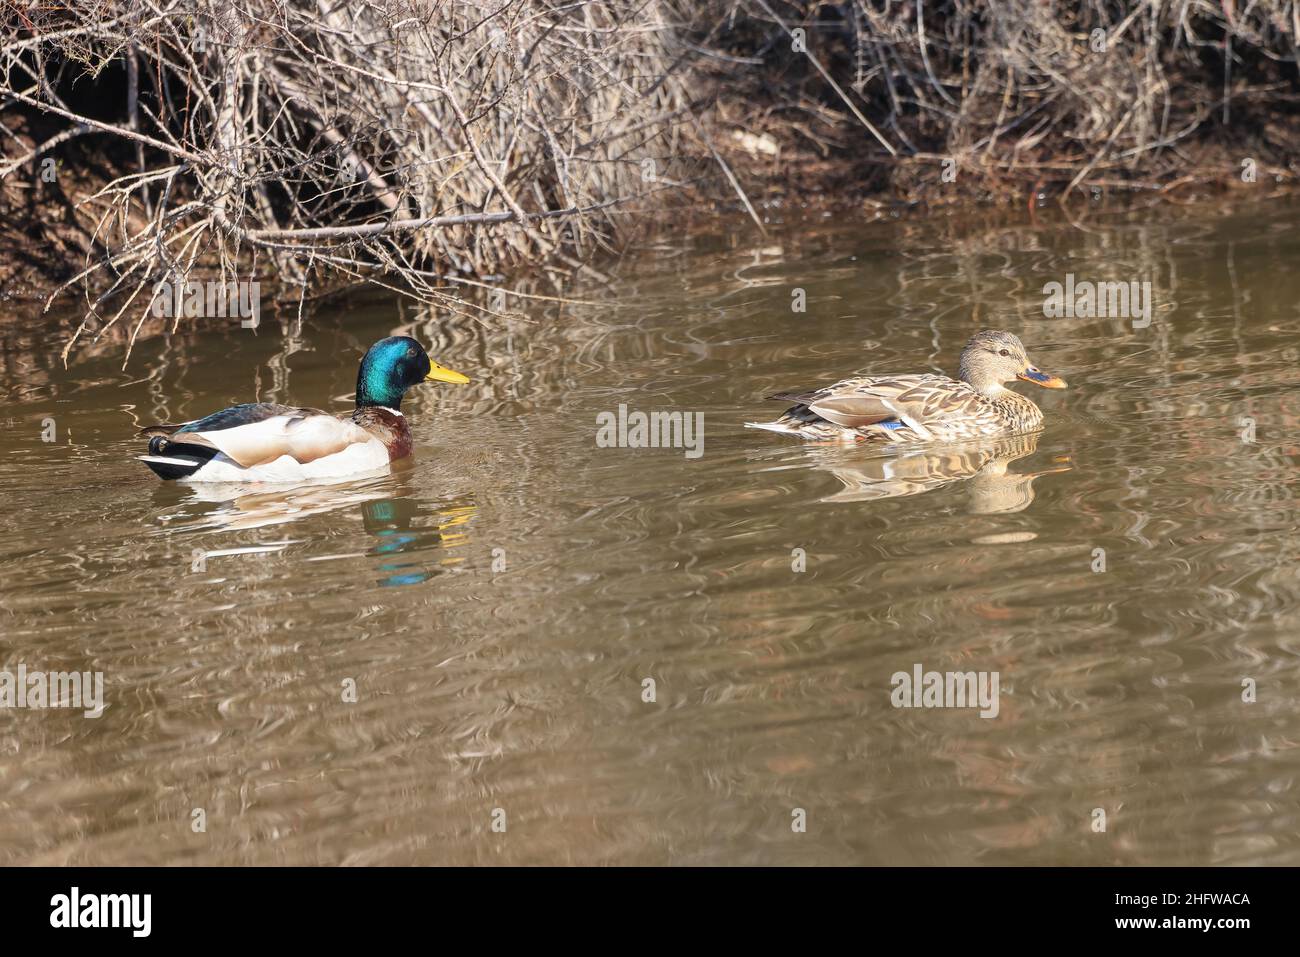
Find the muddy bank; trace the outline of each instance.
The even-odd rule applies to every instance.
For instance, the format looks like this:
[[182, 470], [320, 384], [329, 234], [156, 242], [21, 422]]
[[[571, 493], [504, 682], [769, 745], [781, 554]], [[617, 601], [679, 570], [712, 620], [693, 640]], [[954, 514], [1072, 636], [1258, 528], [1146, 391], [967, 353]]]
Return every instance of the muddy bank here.
[[[3, 21], [3, 144], [0, 148], [0, 296], [31, 298], [64, 284], [86, 299], [87, 329], [137, 324], [157, 282], [202, 274], [269, 281], [291, 297], [364, 281], [395, 285], [425, 303], [462, 308], [468, 291], [528, 272], [555, 293], [574, 273], [599, 278], [617, 267], [616, 254], [648, 230], [736, 210], [760, 227], [774, 210], [825, 208], [875, 215], [978, 204], [1024, 208], [1137, 198], [1185, 202], [1223, 191], [1252, 197], [1292, 187], [1300, 148], [1296, 50], [1300, 27], [1291, 6], [1021, 2], [988, 3], [616, 2], [555, 8], [530, 0], [485, 15], [476, 5], [396, 2], [382, 9], [321, 5], [302, 11], [249, 2], [115, 4], [9, 13]], [[499, 299], [475, 307], [490, 315], [509, 308]]]

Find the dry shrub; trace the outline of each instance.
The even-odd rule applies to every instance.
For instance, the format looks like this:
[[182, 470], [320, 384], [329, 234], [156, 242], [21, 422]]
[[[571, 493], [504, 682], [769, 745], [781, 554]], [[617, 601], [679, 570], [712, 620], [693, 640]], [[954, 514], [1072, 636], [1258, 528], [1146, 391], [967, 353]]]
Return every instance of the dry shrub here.
[[[843, 182], [872, 184], [902, 199], [936, 201], [1023, 195], [1029, 187], [1060, 195], [1087, 187], [1165, 189], [1195, 181], [1241, 179], [1247, 159], [1254, 175], [1294, 178], [1300, 126], [1296, 119], [1300, 9], [1295, 3], [1168, 0], [1134, 3], [1105, 0], [857, 0], [836, 4], [795, 0], [748, 0], [744, 16], [724, 37], [729, 53], [762, 61], [747, 72], [718, 71], [768, 105], [756, 124], [782, 141], [789, 155], [828, 159]], [[955, 160], [958, 188], [943, 179], [944, 160]], [[804, 30], [806, 52], [795, 51], [791, 33]]]
[[[708, 183], [703, 197], [737, 196], [757, 221], [745, 189], [858, 196], [874, 191], [907, 201], [959, 200], [1117, 187], [1168, 191], [1190, 182], [1246, 178], [1291, 178], [1300, 132], [1295, 112], [1300, 5], [1294, 2], [988, 0], [600, 0], [105, 0], [77, 3], [0, 0], [0, 194], [12, 203], [17, 178], [33, 196], [41, 166], [57, 155], [65, 219], [83, 230], [84, 242], [47, 243], [55, 260], [75, 247], [86, 260], [74, 280], [88, 295], [84, 331], [147, 312], [155, 282], [183, 280], [210, 263], [225, 277], [271, 271], [306, 288], [339, 279], [387, 283], [427, 303], [453, 303], [446, 289], [490, 282], [528, 262], [557, 284], [572, 271], [589, 271], [632, 212], [665, 207], [690, 185]], [[38, 217], [28, 216], [25, 235], [46, 236]]]
[[518, 0], [487, 4], [428, 0], [311, 0], [106, 0], [91, 4], [8, 4], [0, 37], [5, 115], [27, 117], [29, 134], [5, 142], [0, 174], [36, 173], [43, 158], [75, 139], [90, 138], [120, 174], [75, 198], [76, 215], [89, 234], [87, 263], [74, 280], [93, 292], [83, 328], [100, 329], [126, 315], [145, 320], [156, 282], [182, 280], [211, 263], [225, 279], [273, 262], [280, 276], [303, 283], [322, 274], [394, 283], [425, 302], [447, 301], [446, 285], [495, 277], [525, 261], [564, 271], [595, 271], [588, 263], [608, 243], [617, 211], [696, 177], [711, 159], [684, 120], [692, 107], [685, 57], [670, 45], [684, 14], [665, 0], [570, 3]]

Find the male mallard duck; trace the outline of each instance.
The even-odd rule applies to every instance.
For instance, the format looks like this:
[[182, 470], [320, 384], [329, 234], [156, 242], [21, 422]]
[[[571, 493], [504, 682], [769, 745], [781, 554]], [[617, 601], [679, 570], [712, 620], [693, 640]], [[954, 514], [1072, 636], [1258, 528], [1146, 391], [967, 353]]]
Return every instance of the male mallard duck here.
[[1042, 372], [1030, 363], [1022, 343], [1014, 334], [986, 329], [973, 336], [961, 352], [958, 380], [935, 374], [854, 377], [817, 390], [781, 392], [767, 398], [797, 403], [773, 423], [747, 423], [748, 426], [825, 441], [885, 441], [895, 443], [957, 441], [983, 436], [1031, 432], [1041, 428], [1043, 414], [1031, 400], [1005, 388], [1002, 384], [1019, 378], [1049, 389], [1063, 389], [1068, 384], [1060, 378]]
[[381, 470], [412, 452], [411, 434], [400, 408], [404, 392], [426, 379], [461, 384], [471, 381], [465, 376], [433, 363], [416, 339], [398, 336], [381, 339], [368, 350], [359, 367], [354, 411], [343, 418], [320, 410], [265, 403], [244, 403], [191, 422], [148, 426], [137, 434], [150, 436], [149, 454], [137, 457], [164, 480], [181, 479], [194, 482], [296, 482], [311, 479], [337, 478]]

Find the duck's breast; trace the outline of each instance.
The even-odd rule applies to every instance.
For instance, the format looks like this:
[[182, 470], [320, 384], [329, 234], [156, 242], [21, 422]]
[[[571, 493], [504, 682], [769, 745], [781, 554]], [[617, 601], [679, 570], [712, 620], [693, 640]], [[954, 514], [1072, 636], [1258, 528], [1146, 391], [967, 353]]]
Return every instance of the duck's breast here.
[[385, 407], [371, 406], [357, 410], [353, 415], [352, 420], [386, 448], [389, 460], [396, 461], [410, 456], [413, 451], [413, 441], [407, 421], [402, 413]]

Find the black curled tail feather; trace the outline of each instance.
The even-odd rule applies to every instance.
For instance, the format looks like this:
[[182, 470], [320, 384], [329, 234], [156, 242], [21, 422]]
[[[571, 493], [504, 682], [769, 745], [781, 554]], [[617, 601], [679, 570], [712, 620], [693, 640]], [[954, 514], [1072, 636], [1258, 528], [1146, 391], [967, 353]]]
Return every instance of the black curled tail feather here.
[[152, 436], [156, 435], [163, 436], [171, 435], [182, 428], [183, 424], [157, 423], [138, 429], [135, 434], [138, 436]]
[[139, 457], [159, 478], [166, 480], [175, 480], [191, 476], [218, 454], [218, 450], [213, 447], [182, 442], [171, 441], [163, 436], [156, 435], [150, 438], [148, 455]]

